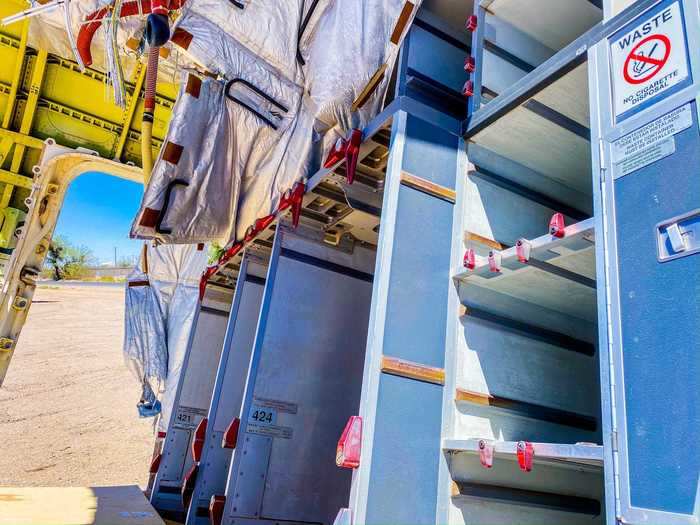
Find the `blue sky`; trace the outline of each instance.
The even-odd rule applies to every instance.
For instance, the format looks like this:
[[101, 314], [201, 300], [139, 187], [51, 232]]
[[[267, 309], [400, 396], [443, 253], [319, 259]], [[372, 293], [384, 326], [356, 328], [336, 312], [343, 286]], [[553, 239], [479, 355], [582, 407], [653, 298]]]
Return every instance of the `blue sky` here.
[[59, 217], [55, 235], [63, 236], [75, 245], [84, 245], [90, 248], [96, 258], [101, 262], [113, 261], [116, 246], [118, 258], [138, 256], [143, 241], [129, 239], [128, 235], [131, 223], [138, 210], [143, 190], [143, 185], [100, 173], [87, 173], [74, 180], [68, 190], [62, 211]]

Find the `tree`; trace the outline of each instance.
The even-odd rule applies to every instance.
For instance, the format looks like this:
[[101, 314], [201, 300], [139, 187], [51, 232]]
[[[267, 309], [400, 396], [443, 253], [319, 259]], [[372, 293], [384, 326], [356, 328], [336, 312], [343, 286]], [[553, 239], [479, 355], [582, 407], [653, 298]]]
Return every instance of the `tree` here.
[[63, 280], [63, 256], [64, 246], [61, 238], [57, 237], [51, 241], [49, 247], [45, 264], [51, 267], [53, 272], [53, 277], [55, 281]]
[[54, 280], [58, 280], [84, 277], [88, 266], [92, 262], [94, 258], [90, 249], [84, 245], [78, 246], [73, 245], [64, 237], [58, 236], [51, 241], [46, 260], [46, 264], [52, 269]]

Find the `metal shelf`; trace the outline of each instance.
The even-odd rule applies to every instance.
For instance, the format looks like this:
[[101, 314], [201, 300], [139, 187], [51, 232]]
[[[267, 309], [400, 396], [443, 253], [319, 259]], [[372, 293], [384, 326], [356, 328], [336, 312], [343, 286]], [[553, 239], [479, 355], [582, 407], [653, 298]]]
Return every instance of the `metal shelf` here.
[[[472, 114], [464, 124], [463, 129], [465, 135], [470, 139], [511, 111], [517, 108], [585, 62], [587, 57], [587, 50], [600, 41], [624, 26], [654, 4], [657, 0], [640, 0], [606, 23], [599, 23], [564, 47], [547, 60]], [[551, 16], [553, 2], [547, 2], [548, 6], [543, 9], [533, 9], [533, 2], [523, 2], [515, 0], [494, 0], [488, 10], [493, 11], [502, 1], [504, 5], [512, 4], [514, 9], [525, 10], [535, 14], [538, 18]], [[525, 22], [517, 22], [512, 25], [519, 27]], [[585, 4], [589, 0], [579, 0], [575, 2]], [[572, 0], [567, 0], [561, 4], [567, 4]], [[587, 99], [580, 101], [587, 103]]]
[[525, 174], [514, 182], [554, 199], [590, 213], [592, 196], [587, 67], [585, 63], [580, 65], [500, 117], [470, 137], [470, 143], [478, 145], [537, 173], [542, 177], [529, 177]]
[[553, 50], [559, 50], [600, 22], [603, 18], [602, 5], [602, 0], [530, 0], [526, 2], [519, 0], [484, 0], [481, 4], [488, 12], [510, 24]]
[[[595, 252], [594, 219], [589, 219], [566, 227], [562, 239], [549, 234], [527, 241], [530, 245], [530, 255], [527, 263], [519, 262], [516, 246], [499, 252], [502, 261], [500, 271], [492, 271], [487, 257], [476, 256], [475, 268], [455, 275], [454, 279], [462, 298], [481, 297], [480, 290], [488, 290], [502, 296], [508, 297], [552, 311], [591, 322], [596, 321]], [[501, 300], [486, 310], [503, 315], [512, 315], [513, 305]], [[528, 313], [517, 307], [526, 317]], [[478, 307], [490, 306], [482, 304]]]
[[587, 520], [602, 516], [603, 484], [603, 446], [591, 444], [573, 444], [531, 443], [533, 451], [531, 471], [523, 471], [519, 465], [517, 453], [518, 442], [497, 441], [488, 443], [493, 447], [492, 468], [485, 468], [480, 458], [480, 439], [448, 439], [443, 441], [443, 450], [447, 457], [453, 482], [452, 497], [456, 505], [468, 511], [480, 507], [473, 507], [475, 501], [488, 502], [500, 509], [502, 522], [509, 522], [504, 506], [515, 506], [513, 511], [522, 515], [523, 507], [530, 508], [543, 522], [559, 522], [580, 523], [552, 513], [566, 513], [572, 517], [578, 515]]
[[[588, 443], [580, 444], [532, 443], [534, 453], [532, 470], [535, 471], [539, 465], [548, 465], [560, 468], [575, 469], [584, 469], [594, 471], [603, 469], [603, 446]], [[477, 462], [480, 451], [480, 439], [445, 439], [443, 443], [443, 450], [454, 459], [455, 456], [462, 454], [476, 456]], [[517, 460], [517, 442], [513, 441], [492, 441], [494, 449], [493, 459], [494, 469], [501, 460], [513, 462]], [[465, 477], [474, 477], [472, 473]]]

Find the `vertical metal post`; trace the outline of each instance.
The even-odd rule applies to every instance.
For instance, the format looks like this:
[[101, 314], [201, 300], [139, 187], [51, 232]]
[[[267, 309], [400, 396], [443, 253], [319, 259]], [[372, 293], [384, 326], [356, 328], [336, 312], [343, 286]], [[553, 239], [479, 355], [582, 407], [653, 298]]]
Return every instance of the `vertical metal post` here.
[[[445, 361], [446, 332], [450, 289], [450, 263], [455, 183], [458, 171], [460, 138], [404, 112], [398, 112], [394, 118], [390, 159], [387, 173], [371, 310], [360, 414], [363, 418], [362, 458], [354, 477], [350, 501], [354, 523], [367, 525], [393, 523], [435, 524], [437, 510], [438, 478], [442, 456], [440, 445], [442, 421], [443, 387], [439, 380]], [[424, 377], [412, 378], [386, 366], [386, 362], [405, 364], [426, 372]]]
[[471, 55], [474, 59], [475, 63], [475, 71], [469, 75], [473, 83], [473, 94], [468, 103], [468, 116], [470, 116], [481, 107], [482, 76], [483, 66], [483, 58], [484, 42], [486, 26], [486, 9], [481, 6], [481, 2], [474, 2], [474, 14], [477, 18], [477, 26], [476, 31], [472, 34]]

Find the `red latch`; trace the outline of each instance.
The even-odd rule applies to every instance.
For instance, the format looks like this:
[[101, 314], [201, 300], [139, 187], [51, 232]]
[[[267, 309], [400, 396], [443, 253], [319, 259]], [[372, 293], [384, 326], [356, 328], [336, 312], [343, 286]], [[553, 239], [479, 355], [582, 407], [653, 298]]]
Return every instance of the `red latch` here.
[[207, 267], [200, 280], [199, 289], [199, 300], [202, 301], [204, 297], [206, 291], [206, 287], [210, 278], [214, 275], [217, 270], [217, 265]]
[[200, 421], [195, 431], [191, 449], [194, 462], [197, 463], [201, 460], [201, 456], [205, 440], [207, 425], [208, 420], [205, 418]]
[[468, 55], [465, 59], [464, 66], [464, 70], [470, 73], [474, 72], [476, 69], [475, 61], [474, 57]]
[[167, 434], [165, 431], [158, 431], [157, 435], [157, 439], [165, 439], [165, 438]]
[[252, 241], [255, 237], [257, 234], [256, 230], [254, 225], [250, 225], [246, 230], [244, 238], [244, 243], [248, 243]]
[[478, 19], [476, 15], [472, 15], [468, 17], [466, 24], [466, 30], [470, 32], [474, 32], [477, 28], [478, 24]]
[[533, 445], [529, 442], [523, 441], [517, 442], [517, 457], [519, 466], [521, 470], [525, 472], [529, 472], [532, 470], [532, 466], [534, 454], [534, 450]]
[[181, 493], [182, 501], [184, 509], [188, 509], [194, 492], [198, 471], [198, 465], [194, 464], [189, 470], [184, 477], [183, 484], [181, 489]]
[[501, 252], [497, 251], [490, 251], [488, 257], [489, 268], [491, 272], [501, 272], [501, 261], [502, 259]]
[[244, 243], [251, 242], [259, 233], [263, 231], [273, 222], [275, 218], [275, 214], [271, 214], [269, 215], [255, 220], [254, 224], [248, 227], [246, 231], [244, 239]]
[[464, 267], [470, 270], [474, 270], [476, 262], [476, 258], [475, 253], [473, 249], [467, 249], [464, 255], [463, 262]]
[[347, 144], [345, 156], [346, 160], [346, 174], [347, 184], [350, 185], [353, 183], [356, 172], [357, 163], [359, 158], [360, 148], [362, 141], [362, 131], [357, 129], [353, 129]]
[[150, 465], [149, 468], [149, 474], [157, 474], [161, 462], [162, 454], [163, 453], [158, 453], [152, 460]]
[[555, 213], [552, 217], [549, 224], [549, 228], [550, 234], [554, 236], [559, 238], [563, 238], [565, 234], [565, 222], [564, 217], [562, 213]]
[[301, 213], [301, 209], [303, 201], [303, 197], [305, 192], [305, 182], [296, 182], [293, 187], [291, 192], [290, 201], [292, 217], [292, 223], [294, 228], [298, 227]]
[[345, 427], [337, 445], [336, 460], [336, 466], [344, 468], [358, 468], [360, 464], [361, 445], [362, 435], [362, 418], [359, 416], [351, 416]]
[[348, 141], [342, 138], [338, 138], [338, 139], [329, 153], [323, 165], [324, 168], [331, 168], [345, 158], [345, 154], [347, 147]]
[[253, 226], [254, 232], [254, 236], [257, 236], [261, 232], [265, 230], [275, 219], [275, 214], [270, 214], [270, 215], [260, 218], [256, 220]]
[[221, 525], [222, 521], [226, 498], [222, 495], [212, 495], [209, 506], [209, 518], [211, 525]]
[[468, 80], [464, 85], [463, 87], [462, 94], [466, 97], [472, 97], [474, 93], [474, 85], [472, 80]]
[[485, 440], [479, 440], [479, 451], [480, 461], [483, 467], [488, 468], [492, 468], [493, 464], [494, 448], [493, 442]]
[[283, 194], [280, 200], [278, 208], [278, 212], [282, 212], [289, 208], [292, 204], [291, 199], [292, 193], [291, 189], [287, 189]]
[[516, 243], [516, 252], [518, 260], [522, 263], [527, 263], [530, 258], [531, 246], [530, 242], [525, 239], [519, 239]]
[[238, 435], [240, 424], [240, 420], [236, 416], [232, 421], [224, 433], [222, 440], [222, 448], [235, 449], [237, 442]]

